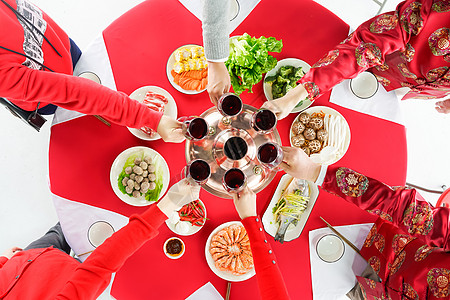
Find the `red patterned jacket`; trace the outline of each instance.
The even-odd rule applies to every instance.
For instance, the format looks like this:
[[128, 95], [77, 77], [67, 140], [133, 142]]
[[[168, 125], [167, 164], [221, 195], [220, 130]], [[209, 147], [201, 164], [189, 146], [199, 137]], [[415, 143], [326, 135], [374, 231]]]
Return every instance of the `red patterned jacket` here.
[[395, 11], [379, 15], [365, 22], [346, 39], [313, 65], [311, 69], [300, 81], [308, 91], [310, 99], [314, 99], [345, 79], [353, 78], [363, 71], [367, 70], [375, 74], [378, 80], [388, 91], [403, 87], [411, 88], [410, 92], [405, 95], [403, 99], [412, 98], [441, 98], [450, 94], [450, 0], [408, 0], [399, 4]]
[[448, 208], [441, 207], [435, 208], [425, 201], [416, 190], [402, 187], [390, 187], [376, 180], [365, 176], [347, 168], [329, 166], [322, 188], [327, 191], [337, 195], [367, 211], [379, 216], [366, 239], [361, 252], [362, 256], [366, 259], [381, 279], [381, 283], [360, 277], [357, 279], [367, 299], [390, 299], [394, 300], [407, 299], [450, 299], [450, 253], [445, 251], [450, 251], [450, 212]]

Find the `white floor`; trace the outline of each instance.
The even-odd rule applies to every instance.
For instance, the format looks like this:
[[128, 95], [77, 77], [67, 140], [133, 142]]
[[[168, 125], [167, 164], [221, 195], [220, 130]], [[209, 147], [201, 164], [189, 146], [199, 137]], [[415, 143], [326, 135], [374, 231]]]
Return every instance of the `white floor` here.
[[[3, 171], [0, 176], [1, 195], [0, 222], [0, 253], [13, 246], [25, 247], [28, 243], [42, 234], [58, 221], [50, 197], [48, 182], [48, 146], [51, 119], [46, 123], [39, 134], [13, 117], [4, 109], [0, 107], [0, 165]], [[408, 182], [421, 185], [433, 189], [440, 189], [443, 184], [450, 186], [450, 158], [448, 150], [450, 145], [450, 115], [441, 115], [434, 111], [434, 101], [417, 101], [409, 100], [402, 103], [407, 130], [408, 146]], [[127, 10], [142, 1], [138, 0], [117, 1], [97, 0], [92, 1], [82, 0], [34, 0], [34, 2], [56, 20], [63, 29], [77, 42], [81, 49], [85, 49], [92, 40], [112, 21]], [[347, 4], [356, 0], [316, 0], [332, 10], [355, 28], [361, 21], [361, 9]], [[388, 0], [385, 10], [392, 10], [399, 0]], [[437, 197], [428, 193], [425, 197], [435, 204]], [[372, 10], [366, 14], [370, 17], [374, 8], [369, 3], [368, 6]], [[389, 141], [386, 141], [384, 147], [389, 147]], [[335, 5], [338, 1], [342, 5]]]

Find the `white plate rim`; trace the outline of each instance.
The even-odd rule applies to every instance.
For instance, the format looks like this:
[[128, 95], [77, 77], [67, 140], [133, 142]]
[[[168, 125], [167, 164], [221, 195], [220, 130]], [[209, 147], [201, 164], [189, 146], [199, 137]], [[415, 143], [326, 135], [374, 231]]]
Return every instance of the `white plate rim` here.
[[[346, 153], [349, 147], [351, 139], [351, 133], [350, 128], [346, 119], [336, 110], [330, 107], [324, 106], [312, 106], [302, 112], [306, 112], [310, 114], [319, 112], [321, 111], [327, 114], [338, 116], [340, 116], [345, 122], [345, 127], [347, 135], [346, 137], [347, 139], [345, 146], [344, 145], [345, 150], [341, 157], [339, 157], [334, 160], [330, 162], [327, 162], [327, 166], [335, 163], [341, 159]], [[292, 144], [293, 128], [293, 124], [297, 121], [300, 115], [299, 113], [295, 118], [291, 124], [289, 135], [290, 144], [292, 147], [296, 147]]]
[[130, 205], [135, 206], [147, 206], [157, 202], [156, 200], [152, 202], [148, 201], [143, 197], [135, 198], [128, 195], [122, 193], [119, 189], [117, 183], [117, 179], [119, 175], [123, 170], [123, 166], [126, 160], [132, 153], [140, 151], [144, 151], [144, 153], [151, 154], [153, 157], [157, 155], [162, 162], [163, 174], [163, 186], [159, 196], [158, 200], [164, 195], [168, 188], [170, 177], [170, 172], [167, 163], [163, 157], [158, 152], [153, 149], [147, 147], [141, 146], [135, 146], [127, 149], [121, 152], [116, 158], [113, 163], [111, 167], [110, 174], [110, 182], [113, 190], [117, 197], [124, 202]]
[[[288, 183], [292, 177], [288, 174], [284, 174], [281, 178], [274, 193], [270, 202], [267, 208], [262, 217], [262, 221], [264, 228], [267, 233], [273, 237], [275, 237], [278, 227], [275, 219], [272, 212], [273, 208], [280, 198], [283, 190], [286, 188]], [[306, 208], [296, 226], [290, 225], [287, 230], [285, 236], [284, 241], [288, 242], [298, 238], [301, 234], [313, 208], [317, 199], [319, 194], [319, 190], [316, 184], [308, 181], [310, 189], [310, 199]]]
[[[176, 231], [176, 228], [174, 224], [170, 222], [170, 218], [168, 218], [165, 222], [167, 226], [172, 232], [181, 236], [189, 236], [194, 234], [201, 230], [206, 223], [206, 219], [205, 222], [202, 226], [194, 226], [189, 223], [191, 222], [185, 221], [181, 221], [179, 222], [184, 222], [188, 224], [189, 228], [189, 230], [187, 233], [183, 233]], [[205, 210], [205, 218], [207, 218], [207, 211], [204, 202], [197, 198]], [[175, 212], [178, 213], [179, 209]]]
[[179, 47], [172, 52], [169, 57], [167, 61], [166, 68], [166, 75], [169, 81], [174, 88], [178, 91], [185, 94], [192, 95], [199, 94], [207, 90], [205, 89], [198, 91], [188, 90], [182, 89], [179, 85], [174, 82], [173, 77], [171, 73], [171, 71], [176, 60], [175, 61], [174, 55], [176, 51], [182, 48], [198, 46], [203, 47], [203, 46], [195, 44], [187, 44]]
[[211, 233], [208, 238], [206, 242], [205, 249], [205, 254], [208, 265], [213, 272], [219, 277], [225, 280], [232, 282], [239, 282], [244, 281], [253, 277], [256, 273], [254, 268], [245, 274], [241, 275], [236, 275], [223, 271], [219, 270], [215, 267], [215, 263], [209, 251], [209, 247], [213, 236], [222, 229], [235, 224], [243, 226], [243, 224], [239, 221], [231, 221], [222, 224], [216, 227]]
[[[268, 101], [273, 100], [271, 89], [270, 90], [271, 85], [265, 82], [266, 77], [275, 75], [278, 70], [283, 66], [293, 66], [297, 68], [301, 66], [305, 72], [305, 74], [310, 70], [311, 66], [306, 62], [300, 59], [296, 58], [286, 58], [277, 62], [277, 65], [271, 70], [266, 73], [263, 80], [263, 91], [265, 96]], [[299, 112], [309, 107], [313, 102], [308, 99], [304, 99], [302, 105], [297, 107], [297, 106], [292, 109], [291, 113]]]
[[[164, 115], [168, 116], [176, 120], [178, 114], [177, 110], [177, 106], [175, 101], [173, 97], [169, 92], [162, 88], [158, 86], [144, 86], [137, 89], [131, 93], [129, 97], [142, 103], [144, 98], [139, 95], [144, 94], [150, 91], [164, 96], [169, 100], [164, 110]], [[150, 137], [139, 129], [127, 127], [130, 132], [135, 136], [143, 140], [151, 141], [160, 139], [161, 138], [159, 134], [155, 132], [155, 135], [152, 137]]]

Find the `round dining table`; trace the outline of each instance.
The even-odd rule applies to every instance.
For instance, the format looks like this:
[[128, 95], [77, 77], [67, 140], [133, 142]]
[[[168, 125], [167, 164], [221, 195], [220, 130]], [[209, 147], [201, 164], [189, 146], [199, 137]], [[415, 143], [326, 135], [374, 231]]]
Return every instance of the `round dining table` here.
[[[202, 44], [202, 25], [200, 20], [191, 13], [178, 0], [148, 0], [129, 11], [112, 23], [102, 34], [117, 90], [129, 94], [140, 87], [152, 85], [161, 87], [169, 92], [175, 99], [179, 116], [199, 115], [212, 106], [206, 91], [195, 95], [182, 94], [172, 86], [166, 75], [166, 64], [173, 51], [181, 46], [189, 44]], [[142, 140], [132, 135], [127, 128], [113, 124], [109, 127], [102, 125], [94, 116], [82, 116], [52, 126], [49, 153], [49, 170], [51, 190], [53, 194], [77, 203], [96, 207], [126, 216], [145, 211], [146, 207], [135, 207], [122, 202], [114, 193], [109, 180], [111, 166], [116, 157], [124, 150], [136, 146], [146, 146], [159, 152], [167, 162], [171, 176], [178, 175], [186, 164], [184, 143], [177, 144]], [[219, 198], [202, 189], [200, 197], [207, 209], [208, 221], [196, 235], [182, 237], [186, 245], [185, 255], [177, 260], [168, 259], [163, 252], [163, 242], [175, 234], [164, 225], [159, 230], [159, 235], [144, 245], [130, 257], [116, 275], [111, 293], [117, 299], [184, 299], [209, 280], [223, 296], [228, 283], [211, 272], [205, 258], [205, 245], [209, 235], [219, 224], [240, 219], [231, 200]], [[272, 36], [283, 41], [282, 53], [270, 53], [278, 59], [289, 58], [298, 58], [313, 64], [348, 35], [349, 26], [332, 13], [312, 0], [262, 0], [230, 35]], [[345, 117], [351, 129], [351, 141], [347, 153], [336, 164], [355, 169], [364, 174], [378, 179], [390, 185], [405, 185], [407, 163], [405, 129], [403, 125], [348, 109], [329, 102], [330, 93], [326, 93], [312, 104], [323, 105], [336, 109]], [[321, 216], [334, 225], [343, 225], [373, 222], [375, 217], [340, 198], [321, 190], [300, 238], [280, 244], [267, 234], [267, 239], [271, 243], [288, 290], [292, 299], [313, 299], [310, 267], [308, 231], [324, 227]], [[258, 299], [257, 281], [254, 277], [243, 282], [233, 283], [231, 299]], [[264, 213], [283, 173], [279, 171], [270, 184], [257, 195], [257, 209], [260, 216]], [[253, 91], [241, 94], [244, 103], [258, 108], [266, 101], [261, 82], [253, 87]], [[296, 114], [292, 114], [276, 124], [283, 146], [290, 146], [289, 131]], [[89, 186], [96, 189], [87, 191]]]

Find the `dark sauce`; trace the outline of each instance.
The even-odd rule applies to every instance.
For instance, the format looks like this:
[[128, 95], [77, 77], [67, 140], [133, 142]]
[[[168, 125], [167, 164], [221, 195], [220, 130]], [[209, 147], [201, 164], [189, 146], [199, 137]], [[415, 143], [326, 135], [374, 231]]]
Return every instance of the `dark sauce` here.
[[180, 254], [183, 250], [183, 245], [181, 241], [177, 239], [172, 239], [168, 241], [166, 245], [166, 252], [171, 255], [176, 255]]

